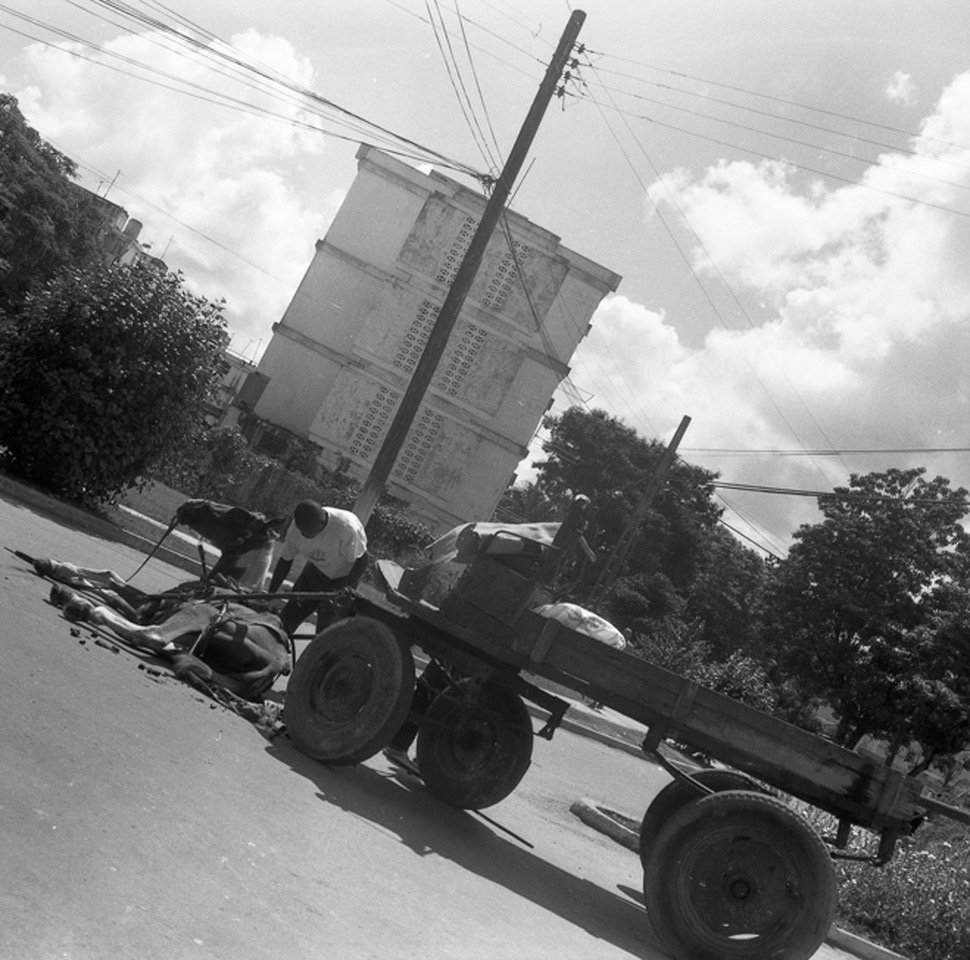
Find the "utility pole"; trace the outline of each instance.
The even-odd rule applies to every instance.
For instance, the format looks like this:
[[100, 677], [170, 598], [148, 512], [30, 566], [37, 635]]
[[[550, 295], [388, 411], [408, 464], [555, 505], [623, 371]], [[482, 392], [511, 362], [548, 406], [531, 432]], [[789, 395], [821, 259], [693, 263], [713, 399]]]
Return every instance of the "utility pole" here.
[[499, 218], [571, 53], [577, 36], [586, 16], [585, 12], [577, 10], [572, 13], [527, 116], [489, 199], [479, 223], [442, 306], [428, 340], [354, 508], [354, 512], [366, 524], [385, 486], [439, 362]]
[[117, 180], [121, 173], [120, 168], [110, 182], [105, 190], [104, 198], [106, 199], [109, 191], [115, 184]]
[[654, 498], [659, 491], [675, 458], [677, 449], [690, 422], [690, 417], [684, 416], [669, 443], [661, 454], [656, 467], [629, 521], [595, 582], [587, 602], [591, 604], [603, 589], [621, 568], [643, 521]]

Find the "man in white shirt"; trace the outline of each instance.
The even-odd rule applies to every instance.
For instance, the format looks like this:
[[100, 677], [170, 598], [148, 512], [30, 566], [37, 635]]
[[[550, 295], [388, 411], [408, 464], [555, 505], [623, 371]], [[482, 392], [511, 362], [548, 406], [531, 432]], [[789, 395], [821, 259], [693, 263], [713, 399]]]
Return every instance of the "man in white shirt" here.
[[[293, 585], [293, 592], [327, 592], [353, 586], [360, 580], [368, 563], [366, 531], [359, 518], [352, 512], [332, 507], [324, 507], [307, 499], [297, 504], [269, 584], [269, 593], [277, 592], [291, 570], [294, 560], [304, 558], [305, 565]], [[280, 613], [283, 626], [290, 637], [321, 603], [312, 599], [290, 599]], [[318, 613], [318, 628], [325, 626]]]

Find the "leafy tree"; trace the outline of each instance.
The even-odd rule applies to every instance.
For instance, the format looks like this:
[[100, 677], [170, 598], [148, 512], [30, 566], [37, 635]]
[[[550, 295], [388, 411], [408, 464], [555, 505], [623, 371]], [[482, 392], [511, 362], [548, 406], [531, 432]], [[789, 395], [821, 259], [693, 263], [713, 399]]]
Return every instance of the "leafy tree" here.
[[131, 267], [99, 266], [65, 272], [36, 295], [29, 296], [14, 317], [0, 315], [0, 443], [3, 464], [12, 471], [60, 495], [89, 504], [108, 502], [137, 481], [165, 450], [188, 442], [201, 425], [202, 404], [215, 388], [223, 371], [223, 352], [228, 339], [220, 307], [185, 291], [179, 276], [142, 264]]
[[636, 533], [621, 568], [613, 571], [612, 581], [595, 586], [604, 566], [629, 523], [666, 449], [662, 443], [645, 439], [620, 421], [600, 410], [588, 411], [574, 406], [560, 416], [545, 419], [550, 435], [543, 448], [547, 458], [537, 464], [536, 483], [506, 497], [502, 505], [523, 511], [525, 520], [560, 518], [573, 495], [586, 493], [593, 501], [587, 538], [598, 557], [573, 598], [593, 606], [620, 627], [629, 627], [640, 634], [649, 634], [664, 620], [680, 621], [681, 637], [698, 630], [713, 657], [724, 660], [749, 641], [750, 630], [750, 603], [764, 575], [761, 559], [738, 543], [719, 524], [721, 511], [713, 500], [715, 474], [675, 459]]
[[[665, 449], [661, 442], [644, 440], [631, 428], [601, 410], [586, 411], [574, 406], [558, 417], [550, 417], [544, 422], [551, 435], [542, 447], [548, 458], [537, 464], [537, 484], [548, 499], [564, 505], [574, 494], [587, 494], [593, 501], [593, 516], [587, 538], [595, 551], [605, 560], [624, 531]], [[672, 465], [628, 552], [627, 571], [646, 578], [661, 572], [677, 590], [684, 590], [692, 581], [721, 512], [712, 501], [714, 474], [678, 460]]]
[[76, 165], [39, 136], [26, 122], [15, 97], [0, 93], [0, 309], [17, 301], [29, 290], [43, 284], [66, 266], [88, 262], [97, 256], [100, 221], [93, 210], [88, 195], [72, 180], [76, 175]]
[[840, 715], [836, 739], [852, 747], [865, 735], [886, 738], [898, 747], [913, 738], [924, 747], [924, 756], [938, 756], [944, 748], [933, 730], [955, 722], [955, 713], [945, 707], [950, 692], [966, 691], [967, 670], [947, 652], [966, 611], [953, 599], [966, 575], [969, 537], [959, 522], [967, 511], [965, 489], [951, 490], [947, 479], [924, 480], [922, 468], [851, 476], [849, 486], [819, 499], [824, 521], [800, 528], [787, 558], [775, 565], [766, 594], [766, 622], [761, 644], [765, 658], [774, 660], [783, 674], [796, 680], [804, 692], [828, 702]]
[[906, 647], [894, 649], [896, 681], [891, 691], [894, 709], [893, 723], [887, 726], [894, 737], [890, 745], [891, 757], [900, 749], [915, 743], [919, 748], [914, 758], [914, 773], [935, 765], [947, 768], [955, 756], [970, 746], [970, 592], [961, 585], [950, 584], [936, 589], [931, 610], [924, 623], [911, 632]]
[[493, 519], [511, 523], [534, 522], [555, 522], [561, 518], [563, 504], [550, 498], [539, 484], [531, 481], [524, 484], [507, 487], [496, 509]]
[[712, 530], [698, 564], [697, 572], [686, 595], [682, 617], [703, 623], [702, 638], [719, 660], [728, 658], [738, 651], [752, 653], [755, 647], [754, 624], [765, 582], [765, 565], [761, 557], [741, 544], [721, 525]]

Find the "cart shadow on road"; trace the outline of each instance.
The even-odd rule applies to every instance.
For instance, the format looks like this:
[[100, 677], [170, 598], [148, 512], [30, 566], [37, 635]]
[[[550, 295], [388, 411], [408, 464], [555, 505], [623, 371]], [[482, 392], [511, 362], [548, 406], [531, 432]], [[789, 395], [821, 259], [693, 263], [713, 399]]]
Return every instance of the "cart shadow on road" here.
[[315, 785], [320, 799], [376, 826], [384, 835], [394, 835], [418, 856], [434, 855], [451, 861], [582, 928], [593, 937], [606, 941], [636, 957], [652, 958], [664, 952], [653, 935], [645, 911], [625, 897], [565, 871], [517, 842], [515, 828], [504, 826], [499, 813], [489, 810], [488, 823], [476, 814], [451, 807], [431, 795], [416, 778], [381, 772], [366, 766], [326, 766], [303, 755], [289, 741], [281, 740], [268, 744], [266, 752]]

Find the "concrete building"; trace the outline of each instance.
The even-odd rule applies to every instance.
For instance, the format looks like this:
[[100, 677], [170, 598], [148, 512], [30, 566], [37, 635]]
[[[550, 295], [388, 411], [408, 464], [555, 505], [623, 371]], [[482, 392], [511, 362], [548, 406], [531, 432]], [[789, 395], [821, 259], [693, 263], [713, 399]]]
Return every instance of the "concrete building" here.
[[[258, 418], [320, 445], [322, 462], [330, 468], [349, 463], [351, 475], [365, 479], [482, 213], [484, 196], [435, 171], [427, 175], [373, 148], [363, 145], [358, 152], [358, 173], [324, 240], [317, 242], [315, 256], [264, 353], [246, 396]], [[604, 296], [618, 287], [620, 276], [562, 246], [557, 236], [510, 211], [493, 235], [443, 357], [391, 477], [389, 491], [409, 503], [411, 512], [438, 531], [468, 520], [487, 519], [520, 463], [575, 349], [589, 329], [590, 318]]]
[[90, 204], [101, 224], [98, 239], [99, 244], [103, 252], [103, 261], [107, 264], [129, 265], [146, 255], [138, 240], [142, 226], [141, 222], [130, 217], [124, 208], [95, 193], [79, 188], [84, 191]]
[[254, 362], [226, 348], [224, 355], [226, 366], [225, 372], [215, 394], [205, 406], [204, 413], [209, 424], [215, 426], [238, 426], [242, 410], [240, 398], [244, 387], [257, 369]]

